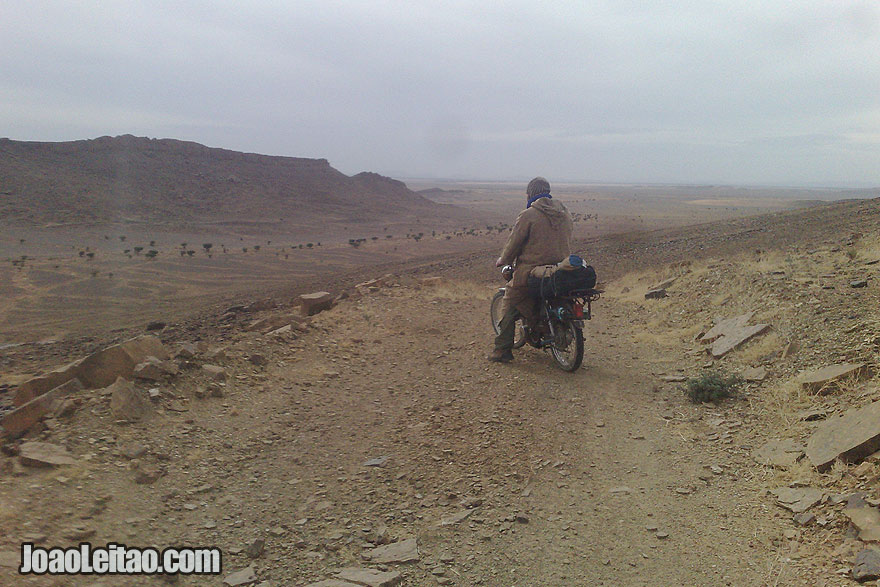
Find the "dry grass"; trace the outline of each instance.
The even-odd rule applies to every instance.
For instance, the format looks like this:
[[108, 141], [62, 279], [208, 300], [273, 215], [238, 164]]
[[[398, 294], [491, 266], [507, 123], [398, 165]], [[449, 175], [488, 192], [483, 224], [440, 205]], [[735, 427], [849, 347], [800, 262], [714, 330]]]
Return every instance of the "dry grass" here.
[[496, 286], [488, 286], [484, 284], [468, 281], [447, 281], [435, 286], [422, 286], [422, 290], [429, 300], [462, 300], [484, 299], [488, 302], [502, 284], [501, 282]]
[[783, 348], [785, 343], [774, 330], [749, 342], [744, 346], [737, 350], [735, 358], [743, 364], [751, 364]]
[[764, 417], [773, 430], [789, 430], [799, 423], [799, 412], [809, 407], [811, 403], [809, 394], [805, 393], [799, 381], [792, 379], [780, 384], [770, 387], [754, 400], [751, 406], [754, 412]]

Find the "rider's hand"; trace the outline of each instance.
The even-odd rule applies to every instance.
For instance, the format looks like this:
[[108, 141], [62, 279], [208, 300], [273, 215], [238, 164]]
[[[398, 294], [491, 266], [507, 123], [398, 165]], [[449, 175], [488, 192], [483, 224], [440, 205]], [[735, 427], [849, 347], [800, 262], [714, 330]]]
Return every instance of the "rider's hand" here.
[[495, 262], [496, 267], [500, 267], [504, 264], [501, 257], [500, 257], [496, 260], [496, 264]]

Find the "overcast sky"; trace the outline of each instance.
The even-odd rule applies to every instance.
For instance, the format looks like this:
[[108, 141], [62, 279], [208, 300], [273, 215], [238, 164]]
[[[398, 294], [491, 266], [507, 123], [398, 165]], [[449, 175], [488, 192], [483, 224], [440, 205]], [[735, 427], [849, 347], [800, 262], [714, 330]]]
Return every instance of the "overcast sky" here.
[[408, 2], [200, 1], [81, 2], [4, 0], [0, 9], [0, 135], [19, 140], [59, 141], [123, 134], [192, 140], [211, 146], [269, 154], [323, 158], [348, 175], [367, 169], [391, 176], [518, 180], [540, 174], [554, 180], [856, 186], [880, 185], [880, 3], [873, 1], [758, 0], [519, 2]]

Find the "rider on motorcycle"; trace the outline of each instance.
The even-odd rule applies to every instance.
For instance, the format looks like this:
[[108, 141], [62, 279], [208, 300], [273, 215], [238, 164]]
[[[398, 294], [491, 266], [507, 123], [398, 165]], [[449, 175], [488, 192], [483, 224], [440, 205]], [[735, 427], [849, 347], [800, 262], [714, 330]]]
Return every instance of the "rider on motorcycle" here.
[[511, 281], [506, 290], [503, 300], [500, 333], [496, 338], [493, 352], [488, 356], [488, 360], [494, 362], [508, 362], [513, 360], [512, 348], [514, 341], [516, 320], [522, 316], [533, 332], [536, 314], [535, 299], [529, 295], [527, 285], [529, 273], [535, 266], [557, 264], [569, 255], [573, 222], [567, 208], [560, 202], [551, 198], [549, 181], [542, 177], [535, 177], [527, 186], [527, 207], [517, 218], [507, 242], [495, 267], [516, 263], [516, 267]]

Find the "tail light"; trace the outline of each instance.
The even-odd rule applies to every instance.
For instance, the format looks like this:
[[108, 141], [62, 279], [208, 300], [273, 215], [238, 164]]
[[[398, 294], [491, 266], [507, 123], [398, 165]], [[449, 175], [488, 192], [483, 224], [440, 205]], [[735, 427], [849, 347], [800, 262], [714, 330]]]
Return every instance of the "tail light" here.
[[573, 305], [573, 317], [576, 319], [583, 319], [584, 317], [583, 305], [577, 303]]

